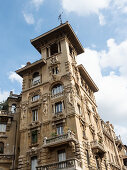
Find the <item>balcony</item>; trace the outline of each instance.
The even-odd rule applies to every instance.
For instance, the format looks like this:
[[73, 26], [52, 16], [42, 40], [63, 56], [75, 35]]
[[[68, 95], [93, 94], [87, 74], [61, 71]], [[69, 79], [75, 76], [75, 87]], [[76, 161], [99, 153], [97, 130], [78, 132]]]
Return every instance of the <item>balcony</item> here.
[[50, 164], [42, 166], [37, 167], [36, 169], [39, 170], [61, 170], [59, 169], [68, 170], [82, 170], [82, 168], [81, 161], [80, 161], [76, 159], [70, 159], [65, 161], [64, 161]]
[[13, 159], [14, 159], [14, 155], [12, 155], [0, 154], [0, 164], [7, 164], [7, 163], [11, 164]]
[[3, 117], [13, 117], [15, 115], [10, 112], [10, 114], [8, 111], [4, 110], [0, 110], [0, 116]]
[[101, 143], [96, 140], [91, 142], [91, 146], [93, 153], [101, 157], [103, 157], [106, 151], [105, 152], [104, 147], [102, 143]]
[[58, 146], [63, 144], [67, 144], [68, 142], [72, 142], [70, 141], [76, 142], [75, 136], [74, 133], [72, 133], [69, 129], [68, 132], [65, 134], [57, 136], [47, 139], [47, 137], [44, 138], [44, 142], [43, 147], [53, 147]]

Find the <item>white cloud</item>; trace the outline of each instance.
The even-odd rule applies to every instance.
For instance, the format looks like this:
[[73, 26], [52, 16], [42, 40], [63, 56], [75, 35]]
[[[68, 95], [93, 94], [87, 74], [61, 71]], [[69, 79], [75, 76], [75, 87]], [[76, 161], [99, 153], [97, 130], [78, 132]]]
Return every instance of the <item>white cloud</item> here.
[[[109, 39], [107, 42], [107, 46], [108, 50], [106, 52], [105, 50], [101, 51], [92, 50], [88, 48], [85, 49], [85, 54], [83, 54], [77, 57], [78, 59], [78, 63], [82, 63], [85, 67], [99, 88], [99, 92], [96, 93], [96, 97], [99, 113], [101, 116], [105, 121], [109, 120], [112, 123], [117, 127], [122, 127], [120, 128], [126, 130], [127, 133], [127, 123], [126, 125], [127, 117], [127, 103], [126, 105], [127, 97], [127, 66], [126, 68], [127, 62], [127, 53], [126, 49], [127, 45], [127, 40], [124, 41], [119, 44], [116, 43], [114, 39]], [[106, 75], [102, 74], [105, 68], [107, 71]], [[123, 133], [119, 131], [120, 134], [124, 137]]]
[[23, 12], [23, 15], [25, 20], [27, 24], [34, 24], [35, 22], [34, 18], [32, 13], [29, 13]]
[[117, 135], [122, 134], [120, 135], [124, 144], [126, 144], [127, 142], [127, 128], [123, 126], [121, 126], [115, 125], [114, 128]]
[[102, 57], [101, 58], [101, 66], [104, 68], [109, 67], [114, 68], [118, 68], [121, 75], [126, 76], [127, 74], [127, 65], [126, 67], [127, 61], [127, 40], [124, 41], [119, 44], [116, 44], [115, 40], [114, 39], [110, 39], [107, 41], [107, 45], [109, 49], [109, 51], [107, 52], [105, 51], [101, 52]]
[[99, 14], [99, 22], [101, 26], [105, 25], [106, 23], [104, 16], [101, 14]]
[[110, 0], [93, 0], [95, 1], [91, 0], [62, 0], [62, 5], [65, 10], [69, 12], [75, 12], [79, 15], [88, 15], [92, 13], [94, 13], [98, 14], [100, 10], [107, 8], [109, 6]]
[[9, 95], [9, 91], [1, 91], [1, 88], [0, 91], [0, 102], [1, 102], [5, 100], [6, 100]]
[[10, 72], [9, 77], [9, 78], [12, 82], [15, 81], [20, 82], [18, 83], [22, 84], [22, 79], [19, 75], [14, 72]]
[[44, 0], [31, 0], [31, 4], [33, 4], [34, 5], [36, 9], [40, 9], [38, 8], [43, 4]]

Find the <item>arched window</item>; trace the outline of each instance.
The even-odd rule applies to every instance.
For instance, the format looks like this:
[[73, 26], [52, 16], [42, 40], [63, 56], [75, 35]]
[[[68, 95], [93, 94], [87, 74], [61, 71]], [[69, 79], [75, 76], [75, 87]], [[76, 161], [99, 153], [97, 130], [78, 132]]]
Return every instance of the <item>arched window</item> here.
[[0, 154], [3, 154], [4, 152], [4, 143], [2, 142], [0, 142]]
[[58, 85], [54, 85], [52, 89], [52, 95], [56, 95], [63, 92], [63, 86], [60, 84], [56, 84]]
[[16, 113], [16, 104], [12, 104], [11, 109], [11, 113]]
[[40, 82], [40, 77], [39, 72], [35, 72], [33, 75], [33, 80], [32, 84], [35, 85], [39, 84]]

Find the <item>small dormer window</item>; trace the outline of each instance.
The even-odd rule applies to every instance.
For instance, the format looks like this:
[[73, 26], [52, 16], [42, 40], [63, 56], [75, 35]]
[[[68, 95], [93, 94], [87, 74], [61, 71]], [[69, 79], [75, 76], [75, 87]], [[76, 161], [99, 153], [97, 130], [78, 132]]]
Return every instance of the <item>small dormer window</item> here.
[[32, 84], [35, 85], [39, 84], [40, 82], [40, 77], [39, 72], [35, 72], [33, 75], [33, 79]]

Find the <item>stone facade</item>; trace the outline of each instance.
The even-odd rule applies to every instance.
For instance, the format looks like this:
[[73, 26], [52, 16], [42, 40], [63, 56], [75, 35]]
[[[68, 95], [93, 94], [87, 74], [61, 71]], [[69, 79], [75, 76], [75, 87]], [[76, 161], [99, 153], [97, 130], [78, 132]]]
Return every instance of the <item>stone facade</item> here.
[[[6, 169], [31, 170], [53, 170], [57, 169], [80, 170], [94, 170], [98, 169], [103, 170], [112, 170], [127, 169], [127, 149], [119, 138], [115, 134], [113, 126], [108, 122], [105, 123], [100, 117], [98, 113], [94, 93], [98, 91], [98, 88], [82, 65], [77, 65], [76, 60], [76, 56], [84, 52], [83, 48], [77, 37], [68, 22], [65, 23], [46, 33], [30, 41], [32, 44], [38, 51], [42, 57], [41, 59], [33, 63], [28, 62], [26, 66], [16, 71], [23, 79], [22, 93], [19, 97], [11, 93], [10, 97], [8, 98], [9, 110], [10, 111], [12, 105], [16, 104], [16, 112], [10, 115], [14, 118], [10, 118], [8, 113], [7, 115], [7, 128], [9, 123], [10, 130], [3, 133], [7, 136], [6, 140], [0, 137], [5, 146], [9, 145], [5, 152], [12, 155], [12, 164], [10, 164], [11, 160], [10, 158], [7, 164], [9, 166], [6, 168], [4, 163], [0, 162], [0, 169]], [[0, 161], [5, 158], [0, 153]], [[9, 139], [9, 135], [13, 136], [14, 141]], [[15, 150], [12, 149], [14, 145]]]

